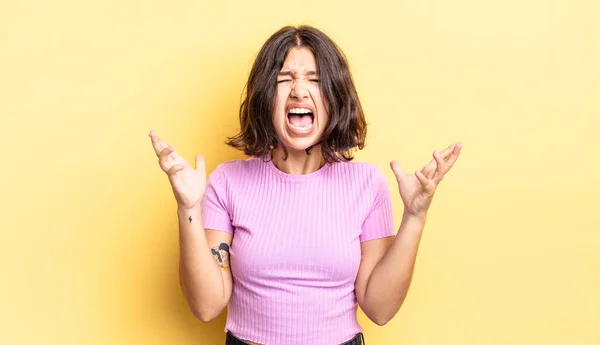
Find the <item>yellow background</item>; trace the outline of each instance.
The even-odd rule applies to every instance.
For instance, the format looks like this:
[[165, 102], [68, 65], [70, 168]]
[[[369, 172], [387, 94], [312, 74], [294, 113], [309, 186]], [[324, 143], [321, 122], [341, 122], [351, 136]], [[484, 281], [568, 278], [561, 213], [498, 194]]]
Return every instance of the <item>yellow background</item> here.
[[447, 1], [248, 1], [244, 2], [170, 1], [1, 1], [0, 5], [0, 244], [0, 344], [223, 344], [225, 313], [206, 325], [193, 318], [181, 294], [177, 279], [178, 237], [174, 199], [167, 180], [158, 167], [147, 133], [152, 128], [191, 161], [196, 153], [205, 154], [210, 172], [220, 162], [243, 157], [222, 143], [238, 130], [237, 109], [251, 64], [263, 41], [285, 24], [313, 24], [328, 33], [347, 53], [369, 124], [368, 147], [356, 159], [378, 164], [388, 177], [393, 193], [398, 226], [403, 209], [388, 162], [394, 158], [412, 172], [432, 159], [431, 153], [459, 140], [465, 145], [460, 159], [439, 188], [429, 214], [409, 295], [397, 316], [384, 327], [375, 326], [360, 312], [368, 344], [491, 344], [600, 344], [600, 217], [597, 203], [600, 190], [600, 2], [575, 0]]

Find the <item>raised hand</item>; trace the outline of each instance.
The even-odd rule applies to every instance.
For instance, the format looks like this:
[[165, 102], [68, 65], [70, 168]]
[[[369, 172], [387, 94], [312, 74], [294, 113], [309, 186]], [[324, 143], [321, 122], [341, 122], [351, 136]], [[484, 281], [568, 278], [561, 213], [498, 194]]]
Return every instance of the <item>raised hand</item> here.
[[425, 218], [438, 185], [445, 175], [452, 167], [458, 158], [463, 145], [458, 142], [452, 144], [441, 153], [434, 151], [433, 154], [434, 159], [413, 175], [406, 174], [398, 162], [392, 161], [390, 165], [396, 177], [401, 198], [404, 204], [404, 211], [407, 215]]
[[176, 200], [179, 206], [188, 209], [198, 205], [204, 195], [206, 188], [206, 174], [204, 158], [200, 155], [195, 156], [195, 161], [196, 169], [192, 168], [185, 159], [174, 150], [173, 146], [166, 144], [154, 131], [150, 131], [149, 135], [151, 139], [153, 147], [157, 156], [160, 167], [167, 175], [171, 184]]

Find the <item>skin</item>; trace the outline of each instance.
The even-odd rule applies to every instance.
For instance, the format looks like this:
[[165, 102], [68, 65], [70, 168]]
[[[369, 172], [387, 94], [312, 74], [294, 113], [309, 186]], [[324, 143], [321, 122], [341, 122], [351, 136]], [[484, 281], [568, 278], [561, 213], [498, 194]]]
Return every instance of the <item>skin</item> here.
[[418, 248], [427, 217], [427, 213], [432, 202], [433, 197], [441, 181], [455, 163], [459, 156], [463, 145], [457, 142], [452, 144], [442, 152], [433, 151], [433, 160], [413, 174], [406, 174], [398, 162], [392, 160], [390, 164], [398, 183], [398, 190], [404, 205], [404, 211], [401, 224], [396, 236], [378, 239], [361, 243], [361, 262], [355, 286], [355, 290], [359, 306], [372, 321], [379, 325], [383, 325], [390, 321], [398, 311], [406, 298], [413, 274]]
[[[441, 181], [454, 165], [460, 154], [463, 144], [457, 141], [441, 152], [434, 151], [432, 160], [413, 174], [407, 174], [398, 162], [392, 161], [390, 165], [398, 183], [398, 190], [404, 205], [402, 221], [397, 235], [368, 241], [361, 243], [361, 262], [355, 285], [355, 291], [359, 305], [366, 315], [378, 325], [386, 324], [398, 311], [406, 297], [413, 273], [419, 243], [433, 197]], [[229, 260], [227, 251], [218, 250], [222, 244], [231, 245], [232, 236], [228, 233], [203, 228], [199, 206], [206, 187], [206, 176], [204, 158], [196, 155], [196, 169], [192, 168], [183, 157], [151, 131], [149, 135], [158, 158], [161, 169], [167, 174], [177, 201], [180, 230], [180, 273], [182, 288], [194, 315], [206, 323], [217, 316], [227, 304], [231, 295], [232, 277], [227, 265]], [[272, 151], [273, 162], [281, 171], [291, 174], [305, 174], [317, 171], [325, 162], [322, 156], [320, 146], [315, 146], [308, 156], [305, 149], [318, 143], [328, 119], [317, 76], [310, 71], [317, 71], [315, 57], [309, 49], [301, 47], [291, 49], [283, 65], [278, 81], [273, 123], [277, 134], [289, 152], [286, 161], [281, 147]], [[314, 131], [308, 135], [298, 135], [289, 130], [286, 107], [292, 104], [309, 105], [314, 111]], [[212, 255], [217, 250], [220, 255]], [[258, 344], [245, 340], [250, 344]]]
[[181, 288], [192, 313], [201, 321], [208, 322], [218, 316], [228, 303], [232, 293], [232, 277], [229, 267], [229, 254], [227, 248], [231, 245], [232, 235], [228, 233], [204, 228], [201, 216], [200, 202], [206, 189], [206, 174], [204, 158], [200, 155], [196, 156], [194, 168], [171, 146], [161, 139], [154, 131], [150, 131], [149, 135], [161, 169], [166, 173], [172, 188], [177, 204], [177, 212], [179, 224], [179, 241], [180, 249], [179, 272]]
[[[326, 162], [321, 153], [320, 145], [313, 148], [310, 155], [306, 154], [305, 149], [319, 142], [328, 121], [328, 115], [325, 109], [325, 104], [321, 92], [318, 75], [314, 73], [318, 71], [315, 58], [311, 51], [305, 47], [290, 49], [277, 79], [277, 93], [273, 117], [273, 125], [278, 136], [288, 151], [288, 157], [284, 161], [284, 152], [280, 146], [272, 152], [273, 162], [280, 170], [289, 174], [304, 174], [316, 171]], [[289, 128], [286, 108], [293, 104], [305, 105], [314, 109], [314, 116], [313, 125], [316, 129], [308, 136], [294, 134]]]

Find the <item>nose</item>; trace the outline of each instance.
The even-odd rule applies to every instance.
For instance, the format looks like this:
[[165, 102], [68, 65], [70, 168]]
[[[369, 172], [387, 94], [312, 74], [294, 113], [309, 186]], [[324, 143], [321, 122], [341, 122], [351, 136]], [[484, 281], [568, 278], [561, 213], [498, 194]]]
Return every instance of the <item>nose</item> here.
[[294, 98], [299, 99], [307, 98], [308, 96], [308, 90], [303, 80], [295, 80], [293, 83], [290, 95]]

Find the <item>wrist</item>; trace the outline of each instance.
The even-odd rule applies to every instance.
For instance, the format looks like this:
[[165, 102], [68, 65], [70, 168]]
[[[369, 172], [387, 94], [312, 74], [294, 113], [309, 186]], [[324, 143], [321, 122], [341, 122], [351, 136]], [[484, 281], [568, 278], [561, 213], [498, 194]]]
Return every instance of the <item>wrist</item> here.
[[413, 214], [405, 211], [403, 214], [403, 218], [402, 216], [403, 221], [408, 221], [412, 222], [425, 223], [427, 219], [427, 214], [426, 212], [417, 214]]
[[198, 203], [190, 207], [178, 203], [177, 206], [177, 210], [179, 214], [183, 214], [198, 213], [201, 211], [201, 204], [199, 201]]
[[[201, 225], [203, 223], [202, 219], [201, 208], [197, 205], [191, 208], [188, 208], [182, 205], [178, 205], [177, 212], [179, 224], [191, 224], [194, 220], [194, 224], [200, 222]], [[184, 229], [181, 226], [180, 229]]]

